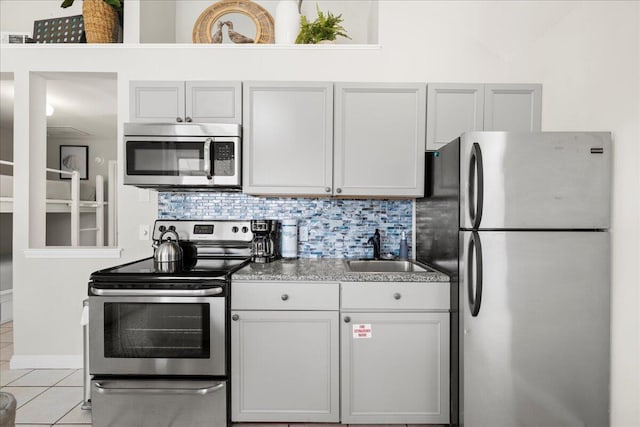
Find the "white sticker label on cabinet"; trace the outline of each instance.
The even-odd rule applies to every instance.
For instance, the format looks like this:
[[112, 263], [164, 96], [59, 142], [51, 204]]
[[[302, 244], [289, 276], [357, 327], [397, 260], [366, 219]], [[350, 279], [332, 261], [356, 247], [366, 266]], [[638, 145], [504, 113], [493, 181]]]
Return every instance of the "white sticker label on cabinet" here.
[[371, 324], [354, 324], [353, 327], [353, 339], [367, 338], [371, 338], [372, 336], [372, 331]]

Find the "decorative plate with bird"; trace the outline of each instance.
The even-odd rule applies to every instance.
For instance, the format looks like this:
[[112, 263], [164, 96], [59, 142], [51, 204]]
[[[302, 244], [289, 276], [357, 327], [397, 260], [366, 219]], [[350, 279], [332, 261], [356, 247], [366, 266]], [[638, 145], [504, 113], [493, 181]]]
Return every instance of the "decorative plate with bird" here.
[[[229, 40], [234, 43], [274, 43], [274, 22], [273, 18], [265, 8], [250, 0], [222, 0], [213, 4], [203, 11], [196, 21], [193, 31], [192, 38], [194, 43], [222, 43], [224, 38], [224, 34], [228, 35]], [[235, 29], [233, 22], [229, 19], [223, 19], [226, 15], [238, 13], [249, 17], [255, 25], [255, 35], [253, 38], [246, 34], [242, 34]]]

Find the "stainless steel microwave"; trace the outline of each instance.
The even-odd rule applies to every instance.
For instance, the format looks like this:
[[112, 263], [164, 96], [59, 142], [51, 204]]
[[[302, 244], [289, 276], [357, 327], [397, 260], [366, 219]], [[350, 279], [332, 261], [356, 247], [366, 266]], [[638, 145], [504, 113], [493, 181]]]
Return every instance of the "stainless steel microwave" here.
[[241, 127], [237, 124], [176, 124], [124, 123], [124, 184], [147, 188], [154, 188], [172, 190], [198, 190], [215, 189], [240, 190], [241, 180]]

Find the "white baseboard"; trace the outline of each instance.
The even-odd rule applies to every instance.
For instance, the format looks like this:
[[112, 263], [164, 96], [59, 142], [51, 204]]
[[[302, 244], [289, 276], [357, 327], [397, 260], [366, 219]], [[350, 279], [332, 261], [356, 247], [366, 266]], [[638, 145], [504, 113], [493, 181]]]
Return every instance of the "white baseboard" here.
[[0, 292], [0, 323], [4, 323], [13, 320], [13, 308], [12, 293], [12, 289], [7, 290]]
[[16, 355], [14, 354], [11, 359], [10, 364], [10, 369], [79, 369], [83, 368], [83, 356], [81, 355]]

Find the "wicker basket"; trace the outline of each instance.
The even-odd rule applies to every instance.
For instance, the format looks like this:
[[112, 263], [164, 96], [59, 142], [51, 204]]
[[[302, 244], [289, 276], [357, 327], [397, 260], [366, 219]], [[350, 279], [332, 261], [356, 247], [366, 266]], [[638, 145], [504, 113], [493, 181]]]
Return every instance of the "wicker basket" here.
[[119, 18], [116, 10], [103, 0], [83, 0], [83, 16], [86, 35], [87, 43], [114, 43], [118, 41]]

